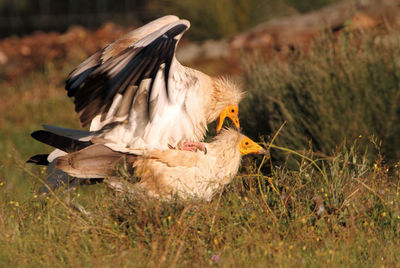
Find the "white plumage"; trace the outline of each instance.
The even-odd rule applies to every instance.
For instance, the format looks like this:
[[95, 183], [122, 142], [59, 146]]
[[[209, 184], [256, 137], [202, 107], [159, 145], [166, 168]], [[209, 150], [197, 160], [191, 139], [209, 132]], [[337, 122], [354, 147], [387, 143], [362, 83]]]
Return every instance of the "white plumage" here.
[[[57, 159], [56, 167], [72, 176], [80, 178], [106, 178], [105, 182], [114, 190], [136, 194], [143, 192], [149, 196], [164, 199], [170, 199], [176, 196], [185, 199], [189, 198], [202, 199], [209, 201], [222, 187], [230, 182], [236, 174], [239, 168], [242, 155], [253, 153], [266, 153], [265, 149], [234, 129], [224, 129], [212, 142], [206, 144], [208, 153], [177, 150], [170, 149], [164, 150], [132, 150], [127, 153], [122, 153], [109, 148], [108, 144], [96, 143], [78, 151], [66, 155]], [[125, 165], [130, 173], [140, 177], [140, 181], [134, 184], [129, 183], [118, 176], [118, 168]]]
[[171, 15], [155, 20], [127, 34], [90, 57], [75, 69], [69, 76], [66, 83], [66, 88], [70, 97], [74, 97], [75, 107], [80, 116], [81, 122], [85, 125], [90, 124], [90, 131], [97, 131], [99, 136], [129, 148], [165, 149], [169, 147], [181, 147], [183, 142], [188, 141], [198, 142], [203, 139], [207, 128], [207, 124], [219, 118], [218, 130], [222, 127], [222, 123], [225, 117], [230, 117], [239, 128], [238, 111], [238, 104], [242, 97], [242, 92], [234, 83], [222, 78], [214, 78], [198, 71], [181, 65], [175, 58], [175, 52], [176, 46], [183, 34], [190, 26], [190, 22]]
[[[165, 16], [149, 23], [127, 34], [91, 56], [70, 73], [66, 82], [66, 88], [69, 97], [74, 97], [75, 108], [83, 125], [90, 125], [90, 131], [80, 131], [44, 125], [45, 129], [55, 134], [86, 142], [95, 139], [103, 139], [109, 148], [118, 148], [118, 152], [129, 152], [134, 149], [153, 150], [165, 150], [172, 147], [180, 149], [191, 150], [190, 145], [186, 146], [186, 142], [198, 142], [203, 140], [208, 124], [218, 119], [217, 132], [221, 129], [225, 118], [229, 117], [238, 128], [239, 127], [238, 106], [244, 92], [228, 79], [211, 77], [199, 71], [181, 65], [175, 58], [175, 51], [177, 44], [184, 33], [190, 26], [189, 21], [180, 19], [175, 16]], [[44, 159], [45, 155], [38, 155], [28, 161], [34, 163], [50, 163], [69, 152], [57, 149]], [[47, 183], [58, 185], [62, 181], [67, 182], [68, 177], [50, 167]], [[51, 176], [53, 172], [57, 173], [56, 177]], [[36, 138], [41, 140], [40, 134]]]

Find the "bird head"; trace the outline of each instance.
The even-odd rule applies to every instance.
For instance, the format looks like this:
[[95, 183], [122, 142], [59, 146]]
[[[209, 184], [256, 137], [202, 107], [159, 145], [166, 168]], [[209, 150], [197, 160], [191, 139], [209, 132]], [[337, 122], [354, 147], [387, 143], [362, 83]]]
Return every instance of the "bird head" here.
[[253, 141], [249, 138], [245, 136], [243, 136], [240, 141], [239, 146], [239, 150], [241, 155], [254, 154], [262, 154], [266, 155], [267, 154], [267, 150]]
[[216, 104], [216, 110], [219, 113], [216, 131], [218, 134], [222, 128], [225, 118], [230, 118], [238, 130], [240, 126], [238, 114], [240, 109], [238, 107], [239, 103], [243, 97], [244, 93], [241, 88], [237, 85], [233, 81], [223, 77], [221, 77], [214, 80], [214, 96]]
[[238, 115], [238, 110], [239, 110], [237, 105], [227, 105], [222, 111], [219, 116], [216, 129], [217, 133], [219, 133], [222, 128], [224, 121], [226, 117], [230, 118], [238, 130], [240, 127], [240, 125]]

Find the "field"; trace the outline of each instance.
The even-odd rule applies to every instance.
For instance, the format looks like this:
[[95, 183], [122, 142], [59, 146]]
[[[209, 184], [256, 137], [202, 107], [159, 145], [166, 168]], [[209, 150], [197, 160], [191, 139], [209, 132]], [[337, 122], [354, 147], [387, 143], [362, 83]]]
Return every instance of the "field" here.
[[284, 61], [245, 60], [248, 70], [240, 79], [248, 93], [240, 108], [243, 132], [257, 139], [270, 150], [270, 158], [250, 156], [244, 158], [241, 170], [232, 183], [209, 203], [187, 202], [163, 203], [156, 200], [132, 200], [127, 197], [117, 197], [103, 185], [85, 186], [69, 192], [60, 191], [43, 197], [37, 194], [45, 176], [43, 169], [23, 163], [32, 155], [52, 150], [29, 137], [42, 123], [79, 128], [78, 119], [74, 111], [72, 101], [68, 99], [63, 88], [63, 80], [68, 73], [85, 55], [63, 65], [48, 60], [42, 69], [30, 73], [13, 82], [5, 81], [0, 82], [0, 190], [0, 265], [5, 266], [63, 267], [68, 266], [225, 266], [280, 266], [327, 267], [351, 266], [396, 267], [400, 261], [400, 144], [400, 49], [399, 30], [385, 29], [380, 31], [364, 33], [344, 32], [340, 37], [327, 35], [318, 40], [308, 52], [295, 52]]

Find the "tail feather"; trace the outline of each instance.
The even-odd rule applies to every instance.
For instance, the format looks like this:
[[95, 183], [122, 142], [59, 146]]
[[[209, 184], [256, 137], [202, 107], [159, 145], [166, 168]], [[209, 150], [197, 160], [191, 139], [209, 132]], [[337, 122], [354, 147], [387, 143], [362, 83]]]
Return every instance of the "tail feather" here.
[[[52, 154], [39, 154], [31, 157], [26, 163], [32, 163], [38, 165], [47, 165], [47, 176], [45, 181], [46, 183], [38, 191], [42, 193], [47, 193], [51, 190], [55, 190], [63, 186], [67, 187], [67, 191], [79, 185], [84, 184], [91, 184], [103, 181], [103, 179], [94, 173], [93, 176], [75, 176], [79, 178], [73, 178], [74, 173], [66, 172], [56, 167], [57, 162], [62, 163], [63, 159], [68, 156], [66, 154], [80, 151], [87, 147], [88, 147], [94, 144], [90, 141], [99, 131], [95, 132], [62, 128], [48, 125], [44, 125], [45, 130], [34, 131], [31, 135], [34, 139], [54, 147], [57, 148]], [[103, 164], [96, 161], [92, 162], [92, 168]], [[84, 163], [88, 163], [88, 161], [83, 161]], [[87, 179], [80, 179], [82, 178], [89, 178]], [[62, 158], [64, 154], [66, 156]]]
[[138, 156], [113, 151], [109, 148], [101, 144], [95, 144], [73, 153], [57, 158], [56, 163], [56, 167], [72, 176], [79, 178], [101, 178], [119, 175], [119, 169], [121, 168], [125, 170], [131, 175], [133, 172], [133, 164], [136, 160]]
[[47, 176], [45, 180], [45, 184], [39, 188], [39, 193], [48, 194], [50, 190], [55, 191], [64, 186], [66, 191], [70, 190], [80, 185], [88, 185], [98, 183], [104, 180], [101, 178], [84, 179], [74, 178], [70, 176], [66, 173], [60, 170], [55, 167], [55, 160], [47, 166]]

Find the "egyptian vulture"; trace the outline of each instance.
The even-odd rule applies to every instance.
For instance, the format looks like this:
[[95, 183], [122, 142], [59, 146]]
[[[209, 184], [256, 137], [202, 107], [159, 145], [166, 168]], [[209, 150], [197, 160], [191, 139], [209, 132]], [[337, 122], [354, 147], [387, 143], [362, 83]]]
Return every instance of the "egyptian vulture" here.
[[[38, 140], [69, 153], [56, 159], [56, 168], [76, 178], [104, 178], [107, 185], [117, 191], [138, 194], [145, 194], [152, 197], [168, 200], [174, 197], [185, 199], [192, 198], [196, 199], [211, 200], [215, 193], [231, 181], [238, 171], [241, 160], [241, 156], [252, 153], [259, 154], [266, 154], [266, 150], [256, 143], [233, 128], [223, 130], [209, 143], [205, 143], [208, 153], [171, 149], [133, 150], [124, 153], [120, 152], [117, 144], [108, 142], [103, 139], [95, 138], [86, 142], [60, 136], [51, 132], [40, 130], [31, 135]], [[133, 185], [120, 177], [121, 168], [131, 176], [136, 176], [141, 180]]]
[[98, 133], [98, 136], [129, 148], [166, 149], [170, 147], [192, 150], [204, 138], [208, 124], [218, 119], [217, 132], [221, 129], [224, 120], [227, 116], [239, 128], [238, 111], [238, 105], [244, 93], [233, 83], [227, 79], [211, 77], [199, 71], [181, 65], [175, 57], [176, 46], [184, 33], [190, 26], [190, 22], [172, 15], [168, 15], [153, 21], [127, 34], [91, 56], [70, 73], [66, 81], [66, 88], [69, 97], [74, 97], [75, 109], [83, 126], [90, 125], [90, 130]]

